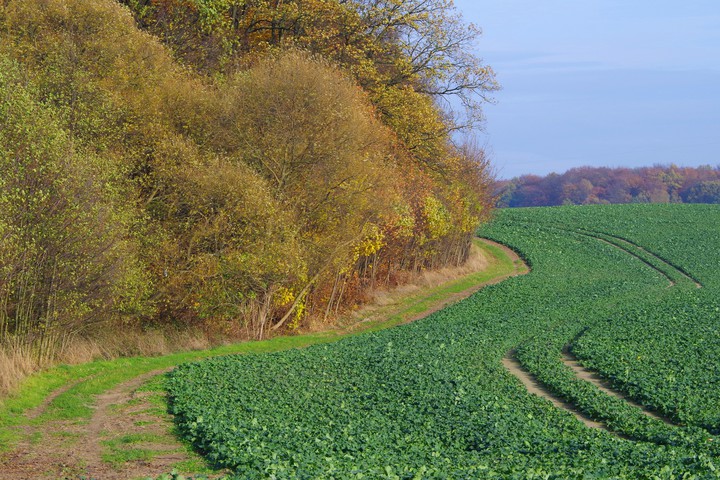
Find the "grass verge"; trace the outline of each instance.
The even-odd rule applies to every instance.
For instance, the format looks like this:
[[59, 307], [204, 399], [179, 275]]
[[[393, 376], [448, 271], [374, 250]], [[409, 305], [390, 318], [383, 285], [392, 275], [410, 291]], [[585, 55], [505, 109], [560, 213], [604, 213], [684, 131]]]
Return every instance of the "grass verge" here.
[[[488, 261], [487, 266], [481, 271], [469, 274], [435, 287], [422, 289], [391, 304], [374, 310], [370, 316], [332, 330], [308, 334], [276, 337], [268, 340], [247, 342], [200, 351], [188, 351], [157, 357], [136, 357], [94, 362], [74, 366], [61, 365], [27, 378], [16, 393], [0, 401], [0, 453], [12, 450], [22, 434], [19, 426], [31, 424], [39, 425], [52, 420], [66, 420], [85, 421], [92, 416], [93, 397], [135, 377], [157, 370], [167, 369], [182, 363], [220, 355], [273, 352], [335, 341], [346, 336], [389, 328], [415, 319], [424, 313], [432, 312], [484, 285], [519, 272], [521, 268], [500, 247], [477, 240], [476, 244]], [[61, 388], [67, 388], [51, 400], [41, 414], [31, 420], [25, 413], [42, 405], [51, 394]]]

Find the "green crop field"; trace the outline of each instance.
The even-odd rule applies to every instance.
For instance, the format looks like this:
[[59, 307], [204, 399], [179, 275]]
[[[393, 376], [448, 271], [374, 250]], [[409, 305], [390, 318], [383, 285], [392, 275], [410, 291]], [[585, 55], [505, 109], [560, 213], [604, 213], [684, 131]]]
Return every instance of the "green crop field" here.
[[[699, 205], [626, 205], [503, 210], [479, 235], [504, 243], [522, 254], [533, 271], [486, 288], [466, 300], [409, 325], [351, 337], [334, 343], [271, 354], [231, 356], [182, 365], [168, 376], [171, 407], [182, 433], [215, 464], [227, 467], [240, 478], [669, 478], [720, 478], [720, 346], [720, 207]], [[521, 382], [503, 367], [502, 359], [510, 353], [549, 390], [607, 428], [588, 428], [572, 414], [527, 391]], [[561, 360], [565, 351], [602, 376], [615, 389], [663, 418], [659, 419], [577, 377]]]

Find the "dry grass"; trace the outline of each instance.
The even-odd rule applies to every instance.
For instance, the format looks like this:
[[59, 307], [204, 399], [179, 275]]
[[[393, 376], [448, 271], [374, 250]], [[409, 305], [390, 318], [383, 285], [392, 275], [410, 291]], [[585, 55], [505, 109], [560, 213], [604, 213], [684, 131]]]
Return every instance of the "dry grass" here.
[[5, 348], [0, 348], [0, 395], [3, 395], [12, 390], [22, 379], [38, 370], [39, 366], [30, 353], [24, 349], [18, 348], [14, 346], [9, 346]]
[[415, 273], [402, 272], [404, 276], [395, 278], [399, 285], [392, 287], [379, 287], [367, 293], [367, 301], [355, 308], [341, 312], [339, 316], [329, 318], [325, 321], [321, 318], [315, 318], [307, 319], [303, 325], [303, 331], [312, 332], [318, 332], [350, 323], [355, 323], [361, 318], [372, 317], [376, 312], [385, 311], [385, 307], [392, 308], [406, 298], [474, 273], [488, 269], [490, 261], [479, 245], [473, 244], [467, 261], [459, 267], [448, 267]]
[[32, 374], [50, 366], [60, 364], [74, 365], [102, 359], [106, 360], [130, 356], [158, 356], [180, 351], [210, 349], [214, 344], [204, 333], [196, 331], [170, 331], [164, 332], [159, 330], [143, 331], [134, 328], [124, 330], [110, 329], [98, 331], [87, 337], [77, 337], [65, 341], [52, 358], [40, 361], [29, 347], [22, 345], [0, 345], [0, 396], [4, 396], [14, 391], [23, 379]]
[[[231, 338], [227, 335], [212, 335], [196, 330], [153, 330], [143, 331], [135, 327], [128, 327], [121, 329], [116, 326], [99, 330], [85, 337], [76, 337], [66, 339], [51, 358], [40, 361], [26, 345], [0, 345], [0, 397], [14, 391], [23, 379], [34, 373], [57, 364], [75, 365], [101, 359], [107, 360], [116, 358], [132, 356], [160, 356], [180, 351], [208, 349], [218, 345], [243, 340], [243, 338]], [[396, 304], [404, 298], [421, 290], [435, 287], [474, 272], [481, 271], [487, 267], [488, 261], [479, 247], [473, 245], [468, 261], [460, 267], [451, 267], [409, 275], [402, 279], [402, 285], [392, 288], [379, 288], [369, 293], [369, 301], [357, 311], [347, 313], [351, 316], [370, 312], [384, 306]], [[317, 332], [336, 326], [338, 319], [331, 319], [331, 322], [310, 321], [305, 324], [302, 330], [306, 332]]]
[[405, 279], [400, 286], [392, 288], [379, 288], [371, 292], [371, 301], [368, 306], [384, 306], [397, 303], [398, 299], [411, 295], [421, 289], [432, 288], [454, 280], [469, 274], [481, 271], [487, 268], [489, 261], [479, 247], [473, 244], [471, 250], [468, 260], [462, 265], [458, 267], [449, 267], [433, 270], [429, 270], [414, 274]]

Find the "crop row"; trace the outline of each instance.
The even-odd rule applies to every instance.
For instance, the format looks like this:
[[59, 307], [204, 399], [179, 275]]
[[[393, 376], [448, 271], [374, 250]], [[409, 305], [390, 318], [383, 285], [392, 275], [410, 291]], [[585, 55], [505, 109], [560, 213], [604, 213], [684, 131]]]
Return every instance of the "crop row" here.
[[[503, 211], [482, 234], [514, 247], [532, 264], [532, 273], [484, 289], [468, 299], [407, 326], [347, 338], [336, 343], [274, 354], [225, 357], [181, 366], [168, 376], [171, 408], [184, 435], [215, 463], [229, 468], [240, 478], [677, 478], [708, 477], [718, 468], [718, 452], [704, 426], [713, 420], [681, 420], [691, 426], [675, 427], [649, 418], [576, 378], [558, 361], [561, 348], [574, 341], [575, 354], [588, 363], [603, 358], [616, 342], [619, 348], [635, 348], [640, 339], [613, 337], [628, 312], [654, 309], [678, 295], [693, 294], [709, 309], [705, 289], [668, 287], [667, 279], [624, 250], [585, 235], [569, 233], [558, 228], [603, 232], [627, 238], [654, 253], [666, 253], [619, 227], [630, 223], [638, 208], [587, 208], [588, 214], [570, 208]], [[518, 346], [518, 358], [548, 385], [606, 423], [623, 437], [583, 426], [574, 416], [531, 394], [501, 366], [501, 357]], [[683, 366], [697, 379], [710, 378], [699, 360], [705, 349]], [[663, 397], [647, 390], [638, 370], [623, 385], [637, 384], [648, 400]], [[693, 410], [676, 402], [666, 410], [679, 419]], [[697, 341], [705, 330], [693, 333], [691, 312], [682, 333]], [[716, 386], [701, 387], [694, 404], [717, 393]], [[693, 274], [696, 263], [684, 257], [670, 258]], [[706, 285], [713, 285], [707, 271], [696, 271]], [[655, 210], [649, 205], [643, 214], [651, 219]]]
[[[600, 373], [628, 396], [681, 424], [700, 426], [714, 434], [720, 432], [720, 309], [717, 280], [704, 265], [720, 265], [720, 249], [712, 247], [720, 244], [720, 232], [713, 226], [720, 224], [720, 209], [710, 206], [657, 205], [652, 207], [626, 206], [616, 208], [602, 207], [590, 209], [562, 209], [562, 215], [556, 215], [552, 209], [535, 211], [521, 210], [509, 212], [513, 223], [552, 224], [553, 228], [574, 229], [580, 234], [587, 235], [589, 230], [598, 240], [607, 241], [627, 250], [678, 283], [676, 287], [660, 291], [639, 290], [634, 299], [611, 299], [617, 311], [607, 311], [600, 322], [586, 322], [584, 333], [576, 339], [563, 339], [584, 364]], [[689, 270], [703, 281], [704, 287], [698, 290], [686, 275]], [[664, 242], [683, 244], [683, 248], [667, 249]], [[660, 261], [651, 253], [660, 252], [664, 261]], [[601, 302], [597, 302], [595, 312], [601, 311]], [[689, 239], [681, 242], [683, 234]]]

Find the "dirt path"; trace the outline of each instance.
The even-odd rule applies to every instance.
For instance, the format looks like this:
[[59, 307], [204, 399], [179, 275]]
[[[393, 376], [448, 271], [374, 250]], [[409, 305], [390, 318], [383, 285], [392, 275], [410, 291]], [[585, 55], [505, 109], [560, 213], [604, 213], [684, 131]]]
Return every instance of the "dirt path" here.
[[37, 418], [45, 412], [50, 404], [58, 397], [77, 385], [83, 382], [94, 378], [94, 375], [89, 377], [83, 378], [68, 383], [54, 391], [44, 399], [42, 403], [36, 407], [26, 412], [25, 416], [30, 419], [34, 419]]
[[[145, 373], [98, 396], [93, 415], [85, 431], [85, 438], [80, 444], [80, 458], [85, 467], [86, 476], [91, 478], [116, 479], [156, 475], [169, 471], [174, 463], [187, 459], [182, 445], [169, 435], [171, 425], [169, 417], [153, 408], [151, 401], [152, 392], [139, 392], [138, 388], [154, 377], [169, 372], [171, 368]], [[148, 451], [158, 453], [152, 454], [152, 464], [145, 459], [126, 463], [120, 473], [103, 460], [103, 454], [113, 453], [107, 451], [118, 447], [113, 442], [132, 444], [135, 440], [140, 440]], [[104, 444], [109, 448], [98, 448]]]
[[[111, 389], [96, 397], [93, 414], [89, 422], [53, 421], [32, 427], [25, 427], [26, 439], [11, 453], [0, 459], [0, 479], [94, 479], [125, 480], [135, 478], [155, 477], [171, 471], [174, 465], [191, 458], [185, 446], [180, 443], [173, 433], [173, 424], [171, 416], [165, 412], [165, 405], [158, 401], [161, 395], [156, 392], [141, 390], [142, 386], [151, 379], [171, 369], [165, 369], [146, 373]], [[55, 392], [54, 398], [62, 392]]]
[[521, 381], [530, 394], [534, 394], [549, 401], [556, 407], [567, 411], [574, 415], [577, 419], [588, 427], [600, 429], [608, 431], [607, 427], [601, 423], [595, 421], [582, 413], [571, 404], [565, 401], [551, 392], [524, 369], [518, 360], [514, 357], [514, 351], [511, 350], [502, 360], [503, 366], [513, 375]]
[[[29, 423], [21, 427], [24, 439], [15, 450], [0, 457], [0, 480], [35, 479], [100, 479], [119, 480], [153, 477], [169, 472], [181, 462], [197, 459], [178, 439], [174, 433], [172, 417], [167, 413], [163, 393], [144, 388], [147, 382], [169, 370], [150, 371], [96, 396], [91, 419], [82, 421], [67, 421], [57, 420], [41, 423], [32, 420], [38, 419], [54, 399], [85, 379], [66, 385], [52, 393], [40, 406], [25, 413]], [[607, 430], [604, 425], [585, 416], [570, 404], [552, 394], [525, 371], [510, 352], [502, 361], [505, 368], [522, 382], [529, 392], [547, 399], [555, 406], [571, 413], [581, 422], [591, 428]], [[471, 295], [485, 286], [503, 281], [507, 278], [529, 272], [528, 268], [515, 251], [487, 239], [482, 242], [500, 247], [513, 262], [515, 267], [513, 272], [457, 293], [408, 320], [417, 320]], [[608, 387], [597, 375], [578, 364], [567, 352], [562, 359], [579, 377], [596, 385], [607, 394], [625, 398]], [[656, 414], [643, 410], [648, 415], [659, 418]], [[612, 245], [632, 254], [623, 248], [608, 242]]]
[[[23, 439], [12, 452], [0, 455], [0, 480], [45, 479], [81, 479], [124, 480], [138, 478], [153, 478], [171, 471], [181, 462], [195, 462], [185, 473], [194, 473], [200, 464], [196, 455], [178, 440], [171, 415], [167, 413], [164, 393], [143, 387], [150, 381], [172, 368], [148, 372], [118, 385], [94, 398], [93, 413], [89, 420], [73, 421], [60, 420], [42, 421], [41, 417], [53, 400], [70, 389], [92, 377], [85, 378], [61, 387], [48, 396], [40, 406], [25, 413], [28, 422], [20, 427]], [[513, 272], [455, 294], [408, 320], [413, 321], [469, 296], [485, 286], [528, 271], [526, 266], [515, 252], [506, 247], [484, 239], [485, 243], [498, 246], [511, 258], [515, 267]]]
[[[590, 428], [596, 428], [609, 431], [605, 425], [594, 420], [587, 416], [573, 405], [553, 393], [526, 371], [514, 355], [513, 349], [502, 360], [502, 364], [508, 371], [522, 382], [528, 392], [549, 400], [554, 406], [572, 413], [577, 419]], [[578, 378], [591, 383], [606, 394], [620, 399], [641, 410], [643, 414], [655, 419], [660, 420], [670, 425], [675, 425], [671, 420], [656, 413], [629, 398], [621, 392], [614, 390], [610, 384], [595, 372], [584, 367], [579, 362], [566, 348], [562, 354], [562, 362], [571, 369]]]
[[577, 377], [594, 385], [600, 390], [606, 394], [623, 400], [629, 404], [641, 410], [643, 414], [655, 419], [660, 420], [670, 425], [674, 425], [672, 421], [648, 409], [642, 405], [634, 401], [622, 393], [612, 388], [611, 384], [600, 376], [595, 372], [581, 365], [577, 358], [573, 356], [566, 348], [563, 352], [562, 360], [564, 364], [571, 368]]
[[410, 323], [424, 318], [435, 312], [439, 311], [472, 295], [487, 286], [496, 284], [512, 277], [529, 273], [529, 268], [523, 261], [516, 252], [504, 245], [484, 238], [478, 239], [485, 244], [500, 248], [513, 262], [514, 269], [511, 273], [494, 278], [493, 279], [476, 285], [460, 292], [451, 295], [444, 301], [419, 314], [408, 319], [405, 323]]

